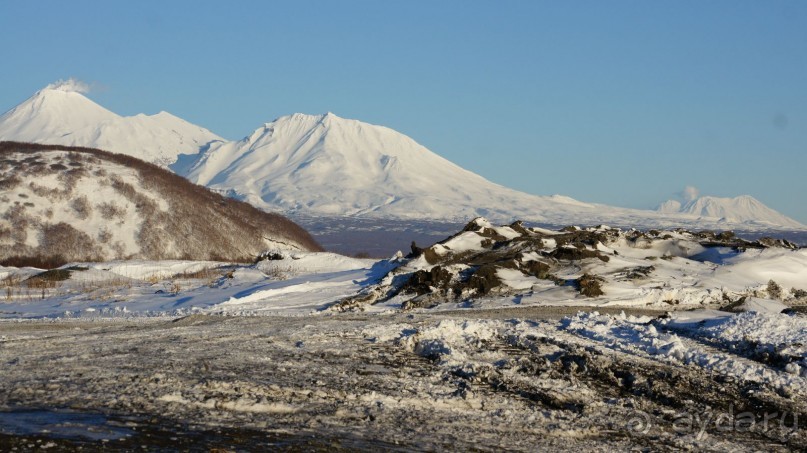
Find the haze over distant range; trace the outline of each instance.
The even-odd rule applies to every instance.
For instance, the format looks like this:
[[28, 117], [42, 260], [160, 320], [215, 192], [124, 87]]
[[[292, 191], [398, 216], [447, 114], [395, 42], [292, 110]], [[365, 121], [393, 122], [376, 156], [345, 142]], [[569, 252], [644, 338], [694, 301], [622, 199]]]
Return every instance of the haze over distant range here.
[[165, 110], [232, 140], [245, 136], [257, 126], [293, 112], [327, 113], [392, 127], [453, 162], [496, 183], [532, 194], [559, 193], [592, 203], [649, 208], [690, 184], [704, 193], [723, 197], [750, 194], [783, 213], [806, 223], [807, 161], [807, 58], [807, 3], [787, 0], [774, 2], [740, 2], [734, 1], [655, 3], [617, 2], [404, 2], [319, 3], [269, 2], [212, 3], [184, 2], [47, 3], [10, 2], [0, 16], [0, 38], [15, 45], [4, 48], [0, 106], [12, 107], [51, 81], [72, 76], [91, 83], [93, 100], [123, 115]]
[[807, 227], [773, 210], [749, 196], [733, 198], [697, 197], [685, 205], [673, 200], [665, 203], [655, 212], [581, 202], [566, 196], [536, 196], [517, 191], [491, 182], [444, 159], [408, 137], [388, 128], [343, 118], [331, 113], [320, 115], [293, 114], [265, 124], [240, 141], [227, 142], [211, 132], [165, 112], [155, 115], [118, 116], [80, 94], [84, 84], [74, 80], [52, 83], [0, 117], [0, 140], [96, 147], [133, 156], [168, 167], [194, 182], [265, 209], [293, 215], [362, 217], [464, 222], [481, 215], [499, 221], [524, 220], [558, 225], [579, 224], [605, 224], [628, 227], [675, 227], [758, 230], [779, 229], [807, 229]]

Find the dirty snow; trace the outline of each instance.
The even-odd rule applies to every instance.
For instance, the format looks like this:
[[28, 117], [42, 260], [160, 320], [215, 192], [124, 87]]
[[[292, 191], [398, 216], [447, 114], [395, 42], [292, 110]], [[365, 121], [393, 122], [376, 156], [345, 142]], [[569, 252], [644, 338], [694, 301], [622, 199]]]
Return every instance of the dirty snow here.
[[[155, 318], [126, 323], [97, 320], [0, 322], [0, 445], [19, 446], [22, 438], [73, 448], [87, 441], [79, 431], [61, 431], [58, 425], [6, 423], [4, 415], [32, 407], [67, 407], [84, 416], [39, 411], [36, 416], [75, 420], [124, 449], [199, 448], [237, 443], [245, 449], [316, 448], [363, 450], [564, 450], [609, 451], [647, 448], [748, 451], [805, 448], [804, 427], [807, 380], [786, 365], [766, 363], [747, 350], [731, 352], [731, 344], [742, 332], [725, 327], [719, 340], [707, 342], [667, 327], [664, 319], [646, 315], [582, 313], [555, 321], [545, 306], [516, 310], [491, 310], [455, 312], [329, 314], [315, 317], [240, 317], [195, 315], [179, 319]], [[745, 316], [763, 316], [779, 330], [803, 329], [803, 319], [781, 314], [730, 314], [731, 325], [743, 325]], [[776, 342], [802, 341], [800, 337], [781, 336]], [[752, 424], [741, 425], [739, 416], [751, 417]], [[707, 336], [708, 325], [693, 330]], [[728, 416], [729, 428], [719, 423]]]

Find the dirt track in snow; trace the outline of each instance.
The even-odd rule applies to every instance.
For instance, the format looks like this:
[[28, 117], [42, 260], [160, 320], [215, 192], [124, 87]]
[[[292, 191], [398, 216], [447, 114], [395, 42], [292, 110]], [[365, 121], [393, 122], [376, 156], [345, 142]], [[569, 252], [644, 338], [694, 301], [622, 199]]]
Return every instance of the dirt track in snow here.
[[[784, 450], [806, 448], [807, 402], [694, 367], [672, 365], [608, 349], [596, 341], [557, 330], [557, 319], [574, 309], [535, 309], [383, 315], [351, 314], [294, 318], [194, 316], [177, 320], [0, 323], [0, 431], [0, 449], [36, 450], [41, 446], [157, 450], [163, 448], [252, 450], [270, 448], [317, 450], [352, 449], [429, 450], [588, 450], [643, 449]], [[481, 343], [451, 346], [465, 365], [449, 366], [417, 345], [418, 331], [452, 319], [506, 320], [524, 318], [548, 336], [512, 338], [499, 334]], [[59, 426], [46, 424], [61, 417], [68, 425], [72, 416], [97, 434], [91, 438], [59, 431]], [[772, 415], [763, 427], [761, 418], [772, 413], [791, 416], [782, 423]], [[754, 423], [741, 424], [740, 413], [753, 414]], [[51, 433], [37, 433], [44, 425]], [[97, 419], [80, 420], [80, 414]]]

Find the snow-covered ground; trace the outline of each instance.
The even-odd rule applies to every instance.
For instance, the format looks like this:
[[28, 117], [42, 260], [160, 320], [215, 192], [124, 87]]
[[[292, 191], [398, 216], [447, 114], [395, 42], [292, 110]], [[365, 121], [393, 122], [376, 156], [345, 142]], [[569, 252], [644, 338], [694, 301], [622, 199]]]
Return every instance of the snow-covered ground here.
[[[804, 360], [790, 354], [802, 343], [807, 320], [790, 314], [730, 314], [700, 325], [641, 315], [583, 313], [553, 320], [556, 308], [534, 307], [508, 310], [396, 313], [348, 313], [298, 317], [193, 315], [185, 318], [136, 318], [126, 322], [103, 320], [1, 322], [0, 336], [0, 448], [50, 446], [68, 448], [104, 445], [112, 449], [182, 449], [237, 448], [248, 450], [274, 449], [427, 450], [565, 450], [606, 451], [650, 448], [719, 451], [799, 450], [807, 447]], [[756, 349], [736, 346], [773, 325], [776, 337], [761, 337]], [[759, 348], [771, 348], [781, 352], [775, 361], [758, 354]]]
[[121, 261], [102, 263], [72, 263], [62, 267], [70, 273], [69, 279], [41, 284], [27, 280], [43, 272], [32, 268], [0, 268], [0, 278], [4, 291], [0, 296], [0, 318], [18, 319], [29, 318], [70, 318], [182, 316], [193, 313], [264, 314], [302, 315], [321, 311], [334, 301], [353, 294], [391, 269], [395, 262], [356, 259], [330, 253], [283, 253], [286, 259], [273, 261], [269, 260], [248, 266], [217, 262], [181, 261]]

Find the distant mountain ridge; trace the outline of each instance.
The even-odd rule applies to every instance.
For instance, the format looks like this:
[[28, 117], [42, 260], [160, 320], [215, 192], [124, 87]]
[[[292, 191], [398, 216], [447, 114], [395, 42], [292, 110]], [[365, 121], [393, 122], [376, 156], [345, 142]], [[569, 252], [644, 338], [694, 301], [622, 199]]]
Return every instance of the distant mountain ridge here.
[[722, 219], [726, 222], [743, 222], [764, 220], [774, 225], [798, 229], [806, 229], [804, 225], [768, 207], [750, 195], [743, 195], [738, 197], [728, 198], [709, 196], [701, 196], [683, 203], [676, 200], [669, 200], [663, 203], [657, 208], [658, 212], [671, 214], [680, 213], [701, 217]]
[[[481, 215], [499, 223], [517, 219], [555, 225], [606, 225], [643, 228], [672, 227], [757, 230], [778, 229], [807, 230], [807, 227], [753, 200], [728, 203], [704, 197], [703, 204], [681, 205], [667, 204], [657, 211], [622, 208], [579, 201], [562, 195], [540, 196], [516, 191], [490, 181], [439, 156], [408, 137], [389, 128], [340, 117], [330, 112], [322, 115], [292, 114], [266, 123], [241, 140], [229, 142], [206, 130], [167, 113], [122, 117], [99, 106], [69, 86], [54, 85], [44, 89], [0, 117], [0, 139], [94, 147], [131, 155], [169, 168], [195, 182], [268, 211], [277, 211], [292, 215], [313, 216], [414, 219], [463, 222]], [[536, 178], [540, 176], [548, 167], [536, 170]]]

